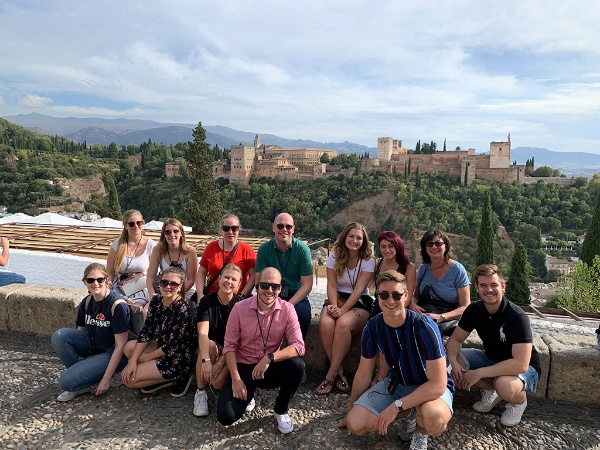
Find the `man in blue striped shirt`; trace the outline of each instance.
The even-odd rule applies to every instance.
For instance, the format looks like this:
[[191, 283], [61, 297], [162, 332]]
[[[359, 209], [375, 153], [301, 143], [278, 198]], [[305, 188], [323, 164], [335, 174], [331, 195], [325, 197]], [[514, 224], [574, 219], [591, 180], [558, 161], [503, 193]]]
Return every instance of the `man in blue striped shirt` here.
[[[382, 313], [372, 318], [364, 328], [361, 339], [361, 357], [359, 367], [356, 373], [346, 416], [336, 425], [341, 428], [346, 426], [349, 434], [360, 435], [376, 431], [383, 435], [387, 434], [389, 425], [401, 415], [399, 437], [403, 441], [411, 441], [410, 449], [426, 449], [428, 436], [435, 436], [445, 431], [452, 414], [452, 403], [454, 384], [447, 371], [447, 360], [438, 327], [429, 317], [404, 308], [407, 295], [405, 277], [396, 271], [387, 271], [380, 274], [377, 280], [378, 289], [376, 293]], [[378, 351], [383, 354], [390, 369], [388, 377], [373, 386], [369, 387]]]

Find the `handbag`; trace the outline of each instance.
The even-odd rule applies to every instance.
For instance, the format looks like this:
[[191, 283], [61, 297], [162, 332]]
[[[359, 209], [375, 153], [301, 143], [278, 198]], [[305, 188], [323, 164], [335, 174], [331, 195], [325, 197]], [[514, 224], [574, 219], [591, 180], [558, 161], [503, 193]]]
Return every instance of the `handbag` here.
[[142, 290], [146, 289], [146, 276], [141, 272], [131, 274], [126, 278], [118, 282], [119, 289], [124, 296], [128, 297]]
[[210, 287], [211, 287], [213, 282], [217, 279], [218, 279], [221, 274], [223, 270], [227, 265], [231, 259], [235, 251], [239, 244], [239, 242], [237, 242], [226, 259], [225, 260], [222, 267], [219, 272], [214, 278], [210, 278], [208, 282], [204, 285], [203, 290], [203, 295], [208, 295]]

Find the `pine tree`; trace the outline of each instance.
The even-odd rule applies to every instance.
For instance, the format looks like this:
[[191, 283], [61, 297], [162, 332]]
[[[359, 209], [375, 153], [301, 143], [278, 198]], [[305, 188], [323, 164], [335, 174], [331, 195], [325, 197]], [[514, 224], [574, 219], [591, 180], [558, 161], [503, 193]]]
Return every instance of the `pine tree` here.
[[421, 144], [419, 139], [418, 141], [415, 148], [415, 153], [420, 153], [421, 148]]
[[592, 219], [586, 233], [584, 243], [583, 241], [580, 257], [582, 261], [590, 267], [593, 265], [594, 258], [596, 255], [600, 255], [600, 196], [596, 203]]
[[193, 131], [194, 142], [190, 142], [186, 154], [187, 167], [189, 175], [189, 198], [184, 207], [184, 216], [195, 232], [202, 233], [213, 233], [218, 231], [219, 221], [223, 213], [223, 209], [218, 188], [212, 177], [212, 166], [213, 158], [210, 151], [210, 146], [206, 141], [206, 132], [200, 121]]
[[[492, 223], [492, 212], [490, 196], [488, 192], [481, 208], [481, 222], [479, 232], [477, 236], [477, 253], [476, 266], [484, 264], [494, 264], [495, 260], [494, 238], [494, 231]], [[474, 277], [471, 286], [471, 294], [472, 298], [476, 298], [477, 294]]]
[[506, 295], [508, 299], [518, 304], [526, 305], [530, 305], [530, 292], [529, 288], [530, 272], [531, 268], [527, 258], [527, 252], [524, 246], [520, 243], [518, 243], [512, 260], [510, 274], [506, 287]]
[[444, 139], [443, 152], [446, 152], [446, 138]]
[[117, 191], [113, 176], [108, 172], [105, 176], [105, 182], [108, 189], [108, 216], [113, 219], [119, 220], [122, 219], [122, 213]]
[[415, 173], [415, 188], [420, 190], [421, 182], [419, 171], [419, 166], [417, 166]]

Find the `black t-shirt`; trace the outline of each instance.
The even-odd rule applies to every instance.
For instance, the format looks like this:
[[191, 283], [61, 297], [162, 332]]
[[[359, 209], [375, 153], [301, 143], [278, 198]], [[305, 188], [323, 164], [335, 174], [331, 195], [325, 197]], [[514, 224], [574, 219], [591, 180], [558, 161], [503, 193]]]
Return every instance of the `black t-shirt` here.
[[[499, 310], [494, 315], [488, 312], [483, 301], [478, 301], [470, 304], [464, 312], [457, 326], [470, 333], [475, 329], [481, 338], [487, 357], [497, 362], [503, 361], [512, 358], [512, 344], [533, 343], [532, 333], [529, 318], [521, 308], [503, 297]], [[541, 376], [541, 369], [538, 352], [533, 346], [529, 365], [532, 366]]]
[[198, 305], [197, 322], [209, 322], [209, 331], [208, 338], [223, 347], [227, 321], [233, 307], [238, 301], [242, 300], [241, 296], [234, 295], [231, 301], [226, 306], [220, 304], [216, 292], [203, 297]]
[[115, 344], [115, 334], [119, 334], [130, 330], [130, 317], [128, 304], [124, 302], [119, 304], [115, 308], [114, 317], [111, 310], [114, 302], [119, 299], [111, 291], [106, 298], [98, 302], [91, 297], [88, 302], [87, 310], [86, 305], [87, 295], [82, 301], [79, 306], [76, 322], [76, 326], [81, 327], [85, 327], [92, 342], [93, 347], [100, 351], [113, 347]]

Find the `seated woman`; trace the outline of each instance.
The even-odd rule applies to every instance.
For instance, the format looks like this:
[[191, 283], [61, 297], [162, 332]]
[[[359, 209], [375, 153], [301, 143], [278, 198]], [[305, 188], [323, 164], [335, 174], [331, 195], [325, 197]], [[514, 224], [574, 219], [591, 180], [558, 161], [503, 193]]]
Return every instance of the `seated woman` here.
[[427, 230], [420, 242], [421, 252], [423, 263], [417, 271], [416, 289], [411, 300], [410, 309], [424, 313], [429, 316], [435, 321], [443, 335], [450, 336], [462, 314], [470, 302], [469, 278], [463, 265], [451, 258], [451, 249], [450, 242], [446, 233], [438, 229]]
[[[409, 259], [405, 251], [405, 246], [401, 237], [395, 231], [382, 231], [378, 237], [378, 241], [380, 252], [383, 257], [376, 259], [375, 274], [370, 284], [377, 292], [377, 285], [376, 280], [379, 274], [391, 270], [397, 271], [406, 277], [407, 292], [408, 292], [406, 308], [408, 307], [416, 284], [416, 267]], [[380, 353], [376, 361], [376, 372], [372, 382], [373, 385], [384, 379], [389, 374], [389, 367]], [[369, 317], [369, 319], [382, 312], [378, 302], [375, 300], [373, 309]]]
[[155, 295], [150, 302], [148, 313], [144, 326], [139, 335], [137, 341], [129, 341], [124, 348], [125, 355], [129, 358], [129, 363], [122, 373], [123, 384], [131, 388], [142, 388], [142, 393], [152, 393], [174, 384], [175, 378], [186, 376], [192, 367], [196, 352], [196, 343], [193, 337], [193, 329], [190, 316], [191, 312], [189, 304], [184, 299], [185, 272], [180, 267], [169, 267], [163, 272], [159, 285], [160, 293]]
[[352, 222], [346, 226], [337, 239], [333, 251], [329, 256], [326, 264], [327, 270], [327, 291], [328, 297], [320, 316], [319, 332], [322, 345], [330, 362], [330, 366], [324, 381], [316, 388], [315, 393], [319, 395], [326, 395], [330, 393], [335, 381], [337, 390], [343, 393], [349, 392], [350, 386], [344, 373], [342, 363], [350, 347], [352, 336], [361, 332], [368, 319], [372, 306], [373, 299], [369, 296], [367, 288], [375, 269], [372, 246], [365, 228], [362, 224]]
[[184, 231], [183, 226], [179, 220], [172, 218], [168, 218], [164, 222], [158, 244], [154, 248], [151, 253], [146, 284], [150, 299], [155, 293], [155, 288], [158, 289], [158, 282], [159, 276], [164, 270], [170, 266], [175, 266], [180, 267], [186, 272], [185, 297], [188, 301], [195, 291], [194, 285], [198, 266], [198, 259], [196, 251], [194, 247], [187, 244]]
[[221, 218], [221, 226], [223, 238], [210, 242], [206, 247], [202, 255], [196, 278], [196, 285], [198, 292], [198, 297], [218, 291], [218, 285], [217, 281], [221, 270], [228, 264], [236, 264], [242, 271], [242, 276], [239, 293], [244, 297], [250, 297], [254, 287], [256, 258], [256, 254], [251, 246], [238, 240], [241, 227], [239, 218], [232, 214], [227, 214]]
[[232, 307], [243, 298], [236, 294], [239, 288], [242, 276], [242, 270], [234, 264], [228, 264], [222, 271], [219, 279], [217, 292], [204, 296], [198, 306], [197, 322], [199, 349], [196, 365], [197, 383], [197, 390], [195, 395], [193, 413], [197, 416], [208, 416], [208, 399], [206, 387], [210, 384], [217, 390], [221, 389], [229, 373], [225, 360], [225, 356], [222, 353], [227, 323]]
[[[104, 265], [93, 263], [86, 267], [82, 281], [90, 293], [79, 305], [76, 322], [77, 329], [65, 328], [57, 330], [51, 337], [52, 346], [67, 369], [58, 379], [58, 385], [64, 391], [58, 396], [57, 401], [67, 402], [83, 393], [92, 392], [99, 396], [110, 389], [110, 380], [114, 373], [122, 369], [127, 363], [123, 351], [127, 341], [129, 329], [129, 308], [126, 302], [117, 298], [108, 287], [108, 274]], [[97, 382], [97, 388], [89, 389]]]
[[[16, 273], [7, 271], [3, 269], [0, 269], [0, 286], [6, 286], [10, 284], [23, 284], [27, 281], [24, 276]], [[9, 241], [8, 237], [0, 237], [0, 248], [2, 249], [2, 253], [0, 253], [0, 268], [3, 268], [7, 265], [9, 256]]]

